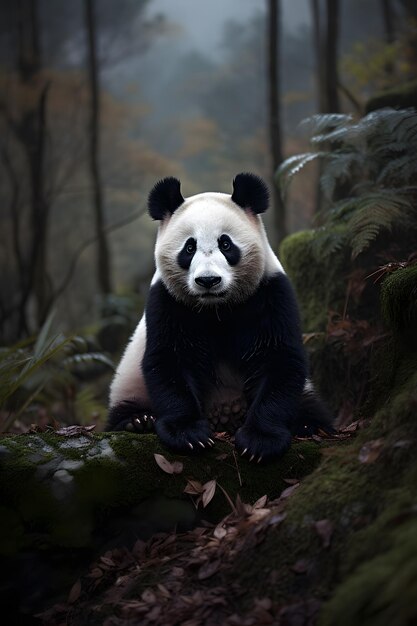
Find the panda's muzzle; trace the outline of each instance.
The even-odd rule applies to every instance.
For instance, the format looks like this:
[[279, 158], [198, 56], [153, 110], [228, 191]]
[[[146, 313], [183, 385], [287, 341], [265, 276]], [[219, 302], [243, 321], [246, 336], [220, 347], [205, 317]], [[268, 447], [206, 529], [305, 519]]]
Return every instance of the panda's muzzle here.
[[195, 283], [200, 286], [206, 289], [211, 289], [211, 288], [220, 284], [221, 280], [222, 280], [220, 276], [203, 276], [195, 278]]

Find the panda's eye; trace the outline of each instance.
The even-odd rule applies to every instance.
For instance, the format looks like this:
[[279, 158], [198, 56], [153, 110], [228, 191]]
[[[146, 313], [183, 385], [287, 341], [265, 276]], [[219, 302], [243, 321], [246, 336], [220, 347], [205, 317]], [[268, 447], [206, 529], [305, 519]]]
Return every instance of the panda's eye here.
[[196, 242], [193, 240], [189, 240], [186, 245], [185, 247], [185, 251], [189, 254], [193, 254], [195, 252], [196, 248]]
[[231, 248], [231, 244], [230, 239], [229, 239], [225, 237], [220, 239], [219, 246], [222, 251], [229, 251]]

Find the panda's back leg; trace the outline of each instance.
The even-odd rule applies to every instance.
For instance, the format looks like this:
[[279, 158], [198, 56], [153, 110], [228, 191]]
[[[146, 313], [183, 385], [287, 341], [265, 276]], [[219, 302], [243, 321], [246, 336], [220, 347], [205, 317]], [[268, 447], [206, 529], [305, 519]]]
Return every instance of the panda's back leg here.
[[128, 431], [140, 433], [155, 432], [155, 417], [150, 409], [146, 409], [141, 403], [134, 399], [129, 400], [125, 400], [111, 407], [109, 411], [106, 431]]
[[321, 430], [330, 433], [334, 432], [333, 424], [334, 418], [329, 409], [317, 393], [309, 380], [307, 382], [303, 392], [298, 414], [292, 429], [292, 434], [301, 437], [310, 436], [316, 434]]
[[110, 390], [110, 405], [106, 430], [111, 431], [129, 430], [136, 432], [148, 432], [154, 430], [154, 418], [144, 378], [142, 367], [143, 356], [146, 348], [146, 323], [145, 316], [143, 316], [129, 342], [115, 373]]

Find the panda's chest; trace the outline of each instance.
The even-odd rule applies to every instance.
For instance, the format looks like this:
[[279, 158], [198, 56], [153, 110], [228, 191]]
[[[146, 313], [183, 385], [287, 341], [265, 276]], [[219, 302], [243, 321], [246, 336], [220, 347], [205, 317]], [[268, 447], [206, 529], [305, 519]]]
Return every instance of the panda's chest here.
[[229, 431], [234, 433], [243, 422], [247, 411], [247, 399], [244, 392], [244, 379], [242, 374], [236, 366], [226, 361], [221, 361], [215, 364], [215, 380], [209, 383], [202, 401], [204, 412], [213, 430], [218, 431]]

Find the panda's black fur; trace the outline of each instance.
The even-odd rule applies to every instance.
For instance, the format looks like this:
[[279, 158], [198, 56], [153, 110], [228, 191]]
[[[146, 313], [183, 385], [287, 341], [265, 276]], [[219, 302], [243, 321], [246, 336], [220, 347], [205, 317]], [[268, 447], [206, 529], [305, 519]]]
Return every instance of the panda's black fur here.
[[[235, 434], [235, 447], [253, 461], [267, 461], [279, 457], [289, 448], [292, 434], [309, 434], [320, 428], [330, 428], [331, 419], [328, 412], [308, 382], [308, 364], [303, 344], [297, 304], [290, 282], [283, 271], [262, 277], [256, 289], [242, 302], [221, 302], [216, 306], [190, 306], [189, 302], [180, 300], [168, 290], [162, 279], [156, 280], [151, 286], [146, 307], [146, 346], [141, 365], [149, 399], [130, 397], [116, 403], [110, 409], [108, 430], [135, 429], [142, 432], [151, 423], [161, 440], [170, 450], [180, 453], [193, 453], [213, 444], [203, 400], [209, 391], [222, 383], [218, 379], [218, 363], [225, 363], [241, 377], [248, 408], [244, 423]], [[242, 174], [235, 178], [234, 192], [231, 198], [234, 203], [257, 214], [266, 210], [268, 200], [266, 187], [261, 179], [249, 174]], [[157, 184], [149, 195], [150, 216], [163, 220], [183, 204], [179, 182], [171, 178]], [[179, 251], [177, 263], [187, 271], [187, 261]], [[191, 257], [191, 244], [188, 249]]]

